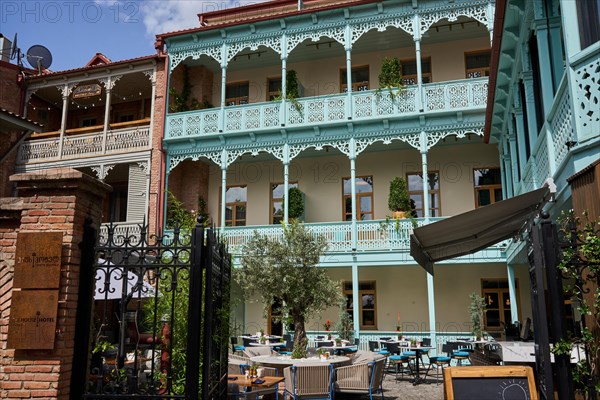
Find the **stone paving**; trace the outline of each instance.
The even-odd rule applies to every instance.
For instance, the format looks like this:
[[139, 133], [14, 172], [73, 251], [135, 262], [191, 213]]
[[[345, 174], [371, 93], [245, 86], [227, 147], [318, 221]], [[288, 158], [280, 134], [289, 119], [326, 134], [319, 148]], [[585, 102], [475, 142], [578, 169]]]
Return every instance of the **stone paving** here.
[[[443, 384], [440, 376], [440, 383], [436, 384], [435, 379], [428, 379], [426, 383], [420, 384], [415, 386], [409, 382], [410, 378], [405, 376], [404, 379], [396, 379], [395, 373], [386, 374], [383, 385], [384, 391], [384, 398], [388, 400], [443, 400]], [[335, 397], [336, 400], [365, 400], [370, 397], [364, 395], [362, 396], [337, 393]], [[373, 399], [381, 399], [380, 394]]]

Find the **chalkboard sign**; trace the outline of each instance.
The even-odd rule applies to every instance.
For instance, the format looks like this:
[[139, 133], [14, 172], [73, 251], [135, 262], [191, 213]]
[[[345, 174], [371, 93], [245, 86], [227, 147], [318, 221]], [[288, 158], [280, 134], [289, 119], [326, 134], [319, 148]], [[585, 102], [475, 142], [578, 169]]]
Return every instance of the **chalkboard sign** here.
[[466, 367], [449, 367], [444, 370], [444, 399], [449, 400], [538, 400], [532, 368], [524, 366], [470, 366]]

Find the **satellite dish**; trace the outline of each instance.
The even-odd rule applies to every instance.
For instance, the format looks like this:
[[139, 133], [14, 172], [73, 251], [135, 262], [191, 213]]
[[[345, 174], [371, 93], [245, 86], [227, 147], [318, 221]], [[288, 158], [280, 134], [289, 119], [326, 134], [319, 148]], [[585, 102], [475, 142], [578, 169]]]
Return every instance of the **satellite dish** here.
[[41, 45], [32, 45], [27, 51], [27, 61], [33, 68], [37, 68], [40, 73], [42, 68], [48, 69], [52, 63], [52, 56], [49, 50], [45, 47]]

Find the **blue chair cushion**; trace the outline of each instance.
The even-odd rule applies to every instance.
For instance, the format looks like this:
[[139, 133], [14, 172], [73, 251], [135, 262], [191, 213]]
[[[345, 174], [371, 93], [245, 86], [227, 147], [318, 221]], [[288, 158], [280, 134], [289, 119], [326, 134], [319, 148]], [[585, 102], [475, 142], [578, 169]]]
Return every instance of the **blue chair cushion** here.
[[289, 351], [280, 351], [279, 353], [282, 355], [290, 355], [293, 353]]
[[235, 345], [235, 351], [241, 351], [245, 350], [245, 347], [240, 345]]
[[469, 357], [470, 354], [468, 352], [462, 351], [456, 351], [452, 353], [453, 358], [454, 357]]
[[381, 350], [377, 353], [379, 354], [384, 355], [388, 355], [391, 353], [387, 350]]
[[416, 357], [416, 351], [405, 351], [407, 352], [403, 352], [402, 355], [408, 357]]
[[391, 361], [408, 361], [409, 357], [405, 356], [397, 355], [393, 355], [388, 358]]
[[456, 351], [462, 352], [473, 353], [474, 350], [471, 348], [460, 348]]
[[430, 357], [430, 359], [431, 363], [444, 362], [449, 362], [451, 361], [451, 357], [443, 356], [433, 356], [435, 357]]

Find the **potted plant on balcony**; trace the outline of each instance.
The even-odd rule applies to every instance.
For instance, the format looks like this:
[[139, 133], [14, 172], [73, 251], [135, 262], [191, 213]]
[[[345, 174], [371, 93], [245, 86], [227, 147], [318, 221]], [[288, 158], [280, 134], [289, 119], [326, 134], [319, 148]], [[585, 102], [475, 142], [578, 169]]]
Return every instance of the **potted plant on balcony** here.
[[377, 92], [378, 93], [383, 89], [387, 89], [392, 98], [396, 97], [400, 92], [403, 86], [401, 75], [401, 65], [399, 59], [395, 57], [385, 57], [383, 60], [380, 73], [378, 77], [379, 81], [379, 88]]
[[288, 189], [289, 205], [289, 219], [301, 219], [304, 214], [304, 195], [302, 191], [295, 187]]
[[[297, 100], [301, 95], [301, 86], [298, 81], [297, 74], [295, 70], [288, 70], [286, 73], [286, 100], [290, 101], [291, 103], [298, 112], [302, 112], [302, 105]], [[274, 97], [272, 101], [282, 101], [283, 97], [280, 91], [280, 95]]]
[[400, 177], [396, 177], [390, 182], [388, 204], [390, 210], [394, 218], [397, 219], [404, 218], [412, 216], [412, 209], [406, 181]]

